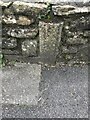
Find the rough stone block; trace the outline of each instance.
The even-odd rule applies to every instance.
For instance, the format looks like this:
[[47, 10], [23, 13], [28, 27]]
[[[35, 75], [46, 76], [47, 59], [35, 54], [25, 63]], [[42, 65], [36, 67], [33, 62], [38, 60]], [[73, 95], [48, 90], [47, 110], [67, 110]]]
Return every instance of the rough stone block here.
[[2, 85], [2, 89], [3, 93], [2, 100], [3, 104], [11, 104], [18, 105], [16, 104], [21, 105], [37, 105], [38, 101], [39, 88], [39, 84], [41, 75], [41, 65], [33, 64], [34, 65], [22, 63], [19, 63], [14, 65], [16, 66], [12, 68], [8, 67], [3, 68]]
[[27, 40], [23, 42], [22, 43], [22, 54], [25, 56], [37, 56], [37, 40]]
[[65, 53], [77, 53], [78, 50], [77, 47], [73, 46], [68, 46], [70, 47], [64, 46], [62, 48], [62, 52]]
[[90, 31], [84, 31], [83, 36], [85, 37], [89, 37], [90, 39]]
[[15, 38], [8, 38], [2, 37], [2, 48], [15, 48], [17, 45], [17, 39]]
[[87, 6], [81, 7], [70, 5], [54, 5], [52, 8], [52, 9], [54, 13], [54, 15], [67, 15], [79, 13], [89, 13], [90, 11], [90, 7], [88, 6], [89, 7], [85, 7]]
[[[83, 13], [85, 15], [77, 17], [77, 13], [74, 18], [74, 16], [73, 16], [69, 18], [69, 30], [73, 32], [77, 31], [78, 32], [88, 30], [90, 30], [90, 15], [84, 16], [87, 14]], [[66, 19], [66, 24], [68, 24], [67, 20]]]
[[21, 38], [34, 38], [38, 33], [38, 28], [30, 28], [32, 27], [24, 28], [26, 27], [22, 28], [18, 26], [18, 27], [13, 28], [13, 27], [8, 28], [10, 27], [3, 27], [2, 31], [3, 30], [2, 36], [3, 34], [3, 36], [8, 35], [12, 37]]
[[43, 3], [42, 4], [40, 3], [30, 3], [30, 0], [28, 3], [24, 1], [13, 1], [13, 4], [12, 1], [8, 2], [7, 1], [3, 2], [0, 1], [0, 7], [4, 8], [3, 9], [3, 13], [7, 15], [14, 14], [14, 13], [17, 14], [22, 13], [26, 14], [30, 16], [37, 14], [42, 10], [48, 7], [47, 6], [47, 5]]
[[17, 24], [20, 25], [29, 25], [33, 23], [35, 21], [31, 18], [30, 20], [28, 17], [24, 16], [19, 16], [18, 21], [17, 19]]
[[37, 14], [42, 10], [48, 7], [47, 6], [46, 4], [34, 3], [30, 3], [29, 1], [29, 3], [17, 1], [16, 0], [13, 4], [13, 7], [16, 13], [25, 13], [29, 15], [31, 15], [35, 14], [33, 15]]
[[18, 50], [14, 50], [6, 49], [2, 49], [2, 53], [6, 55], [19, 55], [20, 54]]
[[87, 44], [79, 46], [78, 53], [76, 55], [76, 59], [80, 59], [78, 60], [81, 61], [89, 62], [89, 58], [90, 58], [89, 52], [90, 44], [88, 42]]
[[65, 58], [64, 56], [65, 60], [65, 63], [67, 60], [67, 62], [71, 60], [73, 60], [73, 59], [75, 55], [71, 54], [65, 54]]
[[[77, 1], [73, 0], [55, 0], [57, 1], [53, 0], [32, 0], [34, 1], [30, 0], [19, 0], [19, 2], [22, 1], [20, 2], [25, 2], [29, 3], [27, 2], [38, 3], [45, 3], [49, 2], [47, 3], [58, 4], [65, 4], [69, 2], [69, 4], [79, 5], [83, 5], [84, 3], [84, 5], [88, 5], [89, 4], [89, 0], [81, 0]], [[7, 0], [8, 2], [11, 1], [10, 2], [14, 0]], [[5, 2], [7, 1], [5, 0], [1, 0]], [[82, 4], [78, 4], [79, 2]], [[77, 4], [76, 4], [76, 3], [77, 3]]]
[[58, 54], [58, 47], [61, 39], [61, 35], [62, 29], [63, 24], [59, 23], [50, 23], [42, 22], [43, 21], [39, 22], [39, 33], [40, 47], [40, 55], [44, 61], [45, 62], [55, 62], [57, 54]]
[[65, 32], [66, 36], [70, 38], [71, 36], [71, 38], [75, 36], [78, 37], [83, 37], [84, 36], [84, 32], [82, 31], [76, 31], [78, 32], [74, 31], [73, 32], [69, 30], [65, 30]]
[[54, 5], [52, 8], [53, 11], [55, 15], [65, 15], [63, 14], [68, 15], [69, 13], [69, 11], [71, 11], [75, 9], [75, 7], [70, 5]]
[[0, 36], [0, 50], [2, 47], [2, 38]]
[[12, 24], [23, 25], [29, 25], [33, 23], [34, 21], [31, 17], [31, 19], [25, 16], [21, 16], [21, 15], [16, 19], [17, 18], [13, 15], [6, 15], [8, 16], [3, 15], [2, 18], [2, 23], [8, 24]]
[[75, 36], [72, 38], [67, 38], [67, 40], [66, 40], [68, 44], [85, 44], [89, 41], [87, 40], [89, 39], [81, 37], [76, 35], [77, 36]]
[[16, 24], [16, 19], [14, 15], [6, 15], [8, 16], [2, 15], [2, 23], [11, 24]]

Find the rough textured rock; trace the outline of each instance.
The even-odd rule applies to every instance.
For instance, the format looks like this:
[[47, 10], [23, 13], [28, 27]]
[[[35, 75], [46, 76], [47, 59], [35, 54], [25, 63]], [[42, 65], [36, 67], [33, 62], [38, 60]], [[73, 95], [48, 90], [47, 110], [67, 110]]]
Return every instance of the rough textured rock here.
[[77, 36], [72, 37], [74, 38], [67, 38], [67, 43], [70, 44], [84, 44], [88, 42], [88, 39], [87, 38], [83, 38], [79, 36], [80, 37]]
[[4, 16], [3, 14], [2, 18], [2, 22], [6, 24], [11, 24], [24, 25], [29, 25], [33, 23], [35, 21], [31, 18], [30, 20], [28, 17], [24, 16], [19, 16], [17, 20], [16, 17], [14, 15], [10, 15]]
[[69, 5], [56, 5], [52, 7], [52, 9], [54, 13], [54, 15], [67, 15], [79, 13], [89, 13], [90, 11], [90, 7], [85, 7], [87, 6], [81, 7], [77, 7]]
[[67, 47], [68, 46], [63, 46], [62, 49], [62, 53], [77, 53], [77, 49], [78, 51], [77, 47], [72, 46], [74, 47], [71, 46]]
[[[89, 37], [90, 39], [90, 31], [84, 31], [83, 37], [84, 36], [85, 37]], [[90, 40], [89, 39], [89, 41], [90, 41]]]
[[2, 53], [6, 55], [19, 55], [20, 54], [18, 50], [14, 50], [6, 49], [2, 49]]
[[0, 27], [2, 22], [1, 14], [0, 15]]
[[17, 45], [17, 39], [13, 38], [7, 38], [3, 37], [2, 40], [2, 48], [15, 48]]
[[[0, 34], [2, 35], [4, 54], [9, 54], [9, 50], [13, 57], [13, 53], [10, 48], [17, 49], [21, 56], [23, 54], [22, 58], [25, 58], [29, 60], [29, 56], [36, 59], [40, 59], [36, 61], [44, 62], [48, 63], [47, 62], [51, 63], [57, 61], [62, 61], [67, 63], [70, 59], [70, 63], [74, 58], [76, 59], [85, 60], [87, 55], [82, 49], [88, 44], [90, 44], [90, 3], [78, 3], [74, 2], [68, 3], [62, 3], [54, 5], [55, 4], [37, 3], [33, 3], [22, 1], [18, 1], [8, 2], [4, 1], [4, 2], [0, 1], [0, 5], [2, 8], [2, 19], [0, 16], [0, 20], [2, 25], [2, 30], [0, 30]], [[17, 47], [15, 47], [16, 45], [16, 41], [15, 43], [14, 39], [17, 39]], [[0, 41], [0, 47], [2, 47], [2, 41]], [[48, 1], [51, 2], [53, 1]], [[77, 57], [80, 56], [82, 57]], [[17, 56], [16, 59], [17, 61]]]
[[17, 22], [15, 16], [11, 15], [12, 16], [7, 15], [9, 16], [4, 16], [3, 14], [2, 19], [2, 23], [11, 24], [16, 24]]
[[48, 7], [46, 6], [48, 5], [36, 3], [28, 3], [16, 1], [13, 3], [13, 8], [15, 13], [24, 13], [28, 15], [32, 15], [30, 16], [38, 14], [40, 11]]
[[78, 35], [80, 31], [80, 35], [82, 31], [82, 33], [86, 30], [90, 30], [90, 15], [85, 13], [85, 14], [80, 15], [76, 14], [72, 15], [72, 16], [66, 19], [65, 20], [65, 27], [64, 27], [66, 31], [68, 30], [72, 32], [78, 32]]
[[0, 50], [2, 47], [2, 40], [0, 36]]
[[32, 37], [32, 38], [36, 36], [38, 33], [38, 28], [30, 28], [32, 27], [26, 28], [21, 28], [18, 26], [19, 27], [11, 28], [13, 27], [8, 28], [4, 27], [6, 28], [3, 28], [3, 35], [7, 34], [7, 35], [18, 38], [28, 38]]
[[48, 60], [53, 61], [55, 62], [56, 56], [58, 53], [58, 46], [60, 42], [61, 39], [60, 36], [61, 38], [60, 34], [62, 33], [60, 33], [62, 29], [62, 24], [60, 23], [53, 23], [39, 22], [39, 33], [40, 47], [40, 54], [44, 60]]
[[[69, 3], [77, 5], [76, 2], [78, 3], [78, 2], [82, 3], [79, 5], [88, 5], [89, 4], [89, 0], [77, 0], [79, 1], [73, 0], [55, 0], [57, 1], [53, 0], [32, 0], [34, 1], [30, 0], [20, 0], [18, 1], [29, 2], [36, 3], [34, 2], [41, 3], [46, 2], [56, 4], [67, 4], [69, 1]], [[1, 0], [5, 2], [6, 1], [14, 1], [12, 0]]]
[[33, 23], [34, 21], [32, 18], [31, 20], [25, 16], [19, 16], [18, 21], [17, 19], [17, 24], [20, 25], [29, 25]]
[[6, 2], [4, 0], [4, 2], [0, 0], [0, 7], [8, 7], [8, 6], [11, 2], [12, 1]]
[[22, 54], [25, 56], [37, 56], [37, 40], [27, 40], [23, 42], [22, 43]]

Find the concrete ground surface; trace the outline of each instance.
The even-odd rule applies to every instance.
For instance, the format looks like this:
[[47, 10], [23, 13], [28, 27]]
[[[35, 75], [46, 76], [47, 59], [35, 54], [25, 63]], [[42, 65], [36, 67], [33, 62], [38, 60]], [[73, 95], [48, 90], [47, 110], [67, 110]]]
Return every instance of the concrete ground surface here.
[[[6, 96], [10, 95], [9, 96], [8, 102], [3, 102], [2, 109], [2, 117], [5, 118], [53, 118], [88, 118], [88, 67], [87, 65], [79, 66], [75, 66], [71, 67], [67, 66], [61, 67], [41, 67], [37, 64], [33, 66], [35, 67], [30, 67], [30, 65], [26, 65], [22, 66], [18, 65], [11, 68], [7, 69], [7, 67], [3, 69], [2, 87], [2, 91], [4, 88], [3, 94], [3, 98], [7, 101]], [[27, 103], [23, 104], [19, 102], [17, 102], [13, 104], [12, 100], [12, 96], [14, 96], [13, 101], [16, 97], [18, 101], [20, 99], [19, 96], [20, 95], [24, 96], [24, 98], [22, 101], [26, 102], [25, 101], [25, 95], [26, 95], [27, 98], [27, 93], [29, 97], [29, 101]], [[18, 95], [18, 91], [22, 90], [25, 88], [26, 89], [26, 93], [24, 94], [20, 91]], [[28, 103], [32, 100], [32, 96], [37, 97], [33, 100], [36, 100], [36, 102]], [[34, 81], [39, 81], [35, 83]], [[5, 94], [5, 90], [6, 88], [6, 92]], [[15, 74], [18, 73], [18, 75]], [[19, 83], [19, 88], [18, 86]], [[32, 91], [27, 91], [30, 90]]]
[[14, 104], [25, 105], [23, 104], [28, 105], [37, 105], [38, 100], [37, 99], [39, 91], [39, 85], [41, 73], [41, 66], [39, 65], [31, 64], [33, 65], [29, 64], [31, 65], [27, 64], [25, 64], [21, 63], [23, 64], [18, 64], [14, 67], [10, 68], [9, 67], [5, 67], [2, 71], [3, 72], [2, 77], [2, 92], [3, 98], [2, 100], [3, 104]]

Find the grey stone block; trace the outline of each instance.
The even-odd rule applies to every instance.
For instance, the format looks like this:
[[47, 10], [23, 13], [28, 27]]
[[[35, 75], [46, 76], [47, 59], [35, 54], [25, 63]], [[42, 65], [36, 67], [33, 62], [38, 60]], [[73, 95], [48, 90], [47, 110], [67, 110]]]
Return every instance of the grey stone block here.
[[90, 39], [90, 31], [84, 31], [83, 37], [84, 36], [85, 37], [89, 37]]
[[[72, 14], [74, 15], [71, 17], [66, 19], [65, 22], [65, 26], [64, 27], [66, 32], [68, 33], [68, 31], [72, 32], [72, 34], [76, 32], [76, 33], [80, 35], [81, 34], [82, 35], [84, 31], [88, 30], [89, 32], [90, 26], [90, 17], [88, 14], [86, 17], [86, 13], [82, 13], [85, 15], [81, 16], [83, 15], [77, 17], [77, 14]], [[75, 17], [73, 16], [75, 15]]]
[[54, 13], [54, 15], [66, 15], [66, 16], [71, 14], [84, 13], [89, 13], [90, 11], [90, 7], [88, 6], [87, 8], [86, 5], [83, 9], [83, 7], [78, 7], [71, 5], [56, 5], [52, 7], [52, 9]]
[[0, 36], [0, 50], [2, 47], [2, 38]]
[[[75, 3], [77, 2], [78, 4], [78, 2], [85, 3], [89, 2], [89, 0], [19, 0], [19, 1], [23, 2], [21, 1], [26, 2], [33, 2], [31, 3], [36, 2], [38, 3], [42, 2], [40, 3], [46, 2], [55, 4], [59, 4], [63, 2], [64, 3], [71, 2], [72, 3], [76, 2]], [[9, 2], [13, 1], [14, 3], [14, 0], [1, 0], [5, 2], [7, 2], [5, 1]]]
[[88, 43], [88, 38], [83, 38], [85, 37], [80, 36], [76, 33], [73, 37], [67, 37], [66, 43], [67, 42], [69, 44], [84, 44]]
[[17, 50], [6, 49], [2, 49], [2, 53], [6, 55], [19, 55], [21, 53]]
[[22, 43], [22, 54], [25, 56], [37, 56], [37, 40], [27, 40], [23, 42]]
[[3, 27], [2, 31], [3, 29], [3, 33], [1, 33], [5, 36], [6, 35], [12, 36], [10, 37], [23, 38], [30, 38], [31, 36], [31, 38], [35, 37], [38, 33], [38, 28], [30, 28], [32, 27], [24, 28], [26, 27], [22, 28], [18, 26], [18, 27], [13, 28], [13, 27], [8, 28], [10, 27], [6, 28], [8, 27]]
[[53, 22], [48, 23], [40, 21], [39, 24], [39, 34], [40, 48], [40, 55], [44, 61], [49, 62], [47, 61], [51, 62], [55, 62], [57, 54], [58, 54], [58, 49], [61, 39], [61, 35], [63, 24], [64, 23], [51, 23]]
[[3, 94], [2, 98], [3, 98], [2, 100], [3, 104], [12, 104], [17, 105], [15, 104], [24, 105], [37, 105], [38, 102], [37, 97], [38, 99], [39, 89], [39, 85], [41, 73], [41, 65], [33, 64], [34, 65], [29, 64], [19, 63], [20, 64], [15, 64], [15, 67], [11, 68], [7, 67], [3, 68], [2, 77], [2, 89], [3, 93], [1, 94]]
[[[16, 19], [16, 17], [13, 15], [5, 15], [7, 16], [3, 15], [2, 18], [2, 23], [8, 24], [12, 24], [23, 25], [29, 25], [33, 23], [34, 21], [31, 17], [31, 19], [25, 16], [21, 15], [18, 17], [18, 19]], [[7, 8], [6, 11], [7, 12]], [[7, 13], [7, 14], [8, 14], [9, 13]]]
[[62, 49], [62, 53], [77, 53], [78, 49], [76, 46], [72, 46], [66, 47], [68, 46], [63, 46]]
[[16, 1], [13, 3], [13, 8], [16, 10], [14, 11], [18, 13], [21, 12], [25, 12], [29, 14], [30, 16], [30, 13], [34, 13], [37, 14], [42, 10], [45, 8], [47, 8], [47, 5], [43, 3], [42, 4], [38, 3], [30, 3], [30, 0], [27, 4], [27, 2], [20, 1], [22, 2]]
[[2, 37], [2, 48], [15, 48], [17, 45], [17, 39], [15, 38], [8, 38]]

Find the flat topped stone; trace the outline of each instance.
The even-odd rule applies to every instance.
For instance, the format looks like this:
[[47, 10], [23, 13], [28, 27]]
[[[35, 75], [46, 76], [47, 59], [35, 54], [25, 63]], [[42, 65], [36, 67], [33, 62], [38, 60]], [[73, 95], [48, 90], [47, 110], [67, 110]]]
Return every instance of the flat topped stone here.
[[27, 64], [21, 63], [23, 64], [16, 64], [14, 67], [10, 68], [9, 67], [3, 68], [2, 81], [2, 87], [3, 93], [2, 91], [3, 97], [3, 104], [11, 104], [28, 105], [37, 105], [38, 99], [39, 89], [39, 85], [41, 73], [41, 65], [34, 64], [30, 65], [32, 64]]
[[[88, 0], [19, 0], [17, 1], [30, 2], [47, 2], [57, 4], [57, 3], [66, 2], [84, 2], [85, 3], [90, 1]], [[10, 1], [15, 1], [13, 0], [1, 0], [5, 2]]]
[[63, 22], [56, 23], [52, 22], [48, 22], [40, 21], [39, 24], [39, 34], [40, 48], [40, 55], [44, 62], [46, 62], [44, 61], [48, 62], [46, 61], [55, 62], [57, 54], [58, 54], [58, 47], [61, 40], [61, 31], [62, 33]]
[[90, 6], [86, 7], [88, 6], [79, 7], [71, 5], [54, 5], [52, 8], [52, 9], [54, 13], [54, 15], [68, 15], [72, 14], [85, 13], [89, 13], [90, 11]]

